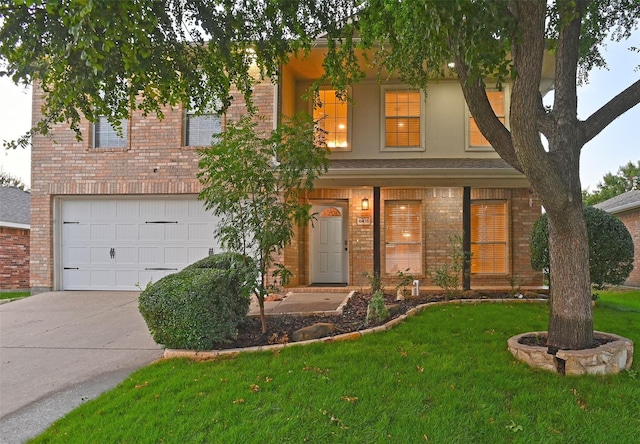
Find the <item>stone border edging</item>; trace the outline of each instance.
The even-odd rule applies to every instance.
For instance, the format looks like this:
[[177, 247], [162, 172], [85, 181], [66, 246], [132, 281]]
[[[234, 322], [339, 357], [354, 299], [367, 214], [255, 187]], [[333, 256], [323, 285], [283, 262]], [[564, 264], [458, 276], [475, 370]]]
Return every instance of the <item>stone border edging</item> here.
[[[410, 309], [404, 314], [397, 317], [382, 325], [363, 330], [317, 339], [279, 344], [274, 344], [241, 348], [201, 351], [182, 349], [165, 349], [163, 356], [165, 359], [176, 358], [189, 358], [197, 360], [211, 360], [220, 357], [227, 356], [231, 357], [242, 353], [246, 353], [268, 351], [273, 351], [295, 346], [304, 345], [321, 342], [328, 343], [351, 340], [356, 340], [365, 335], [389, 330], [398, 325], [408, 318], [416, 315], [425, 309], [432, 306], [454, 304], [503, 303], [509, 302], [522, 303], [535, 303], [548, 302], [548, 299], [536, 298], [538, 299], [506, 299], [459, 299], [448, 301], [431, 302], [419, 305]], [[349, 299], [356, 291], [352, 291], [347, 299], [340, 305], [336, 311], [343, 309]]]

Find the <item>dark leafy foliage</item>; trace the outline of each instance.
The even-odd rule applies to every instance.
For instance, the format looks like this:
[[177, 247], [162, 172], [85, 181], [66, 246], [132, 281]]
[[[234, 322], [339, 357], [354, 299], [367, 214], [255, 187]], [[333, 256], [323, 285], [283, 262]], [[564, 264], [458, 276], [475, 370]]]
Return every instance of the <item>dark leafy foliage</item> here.
[[236, 337], [240, 326], [246, 319], [250, 301], [250, 293], [255, 281], [255, 267], [251, 260], [235, 254], [224, 253], [200, 260], [179, 272], [165, 277], [150, 286], [141, 293], [139, 300], [139, 308], [155, 341], [169, 348], [182, 348], [200, 350], [211, 348], [214, 343], [228, 342]]
[[[622, 284], [633, 270], [634, 246], [632, 238], [625, 225], [616, 217], [597, 208], [586, 206], [584, 210], [588, 233], [589, 243], [589, 265], [591, 282], [599, 288], [606, 284], [617, 285]], [[549, 236], [547, 215], [543, 214], [534, 224], [531, 234], [531, 264], [535, 270], [548, 272], [550, 266], [549, 253]]]

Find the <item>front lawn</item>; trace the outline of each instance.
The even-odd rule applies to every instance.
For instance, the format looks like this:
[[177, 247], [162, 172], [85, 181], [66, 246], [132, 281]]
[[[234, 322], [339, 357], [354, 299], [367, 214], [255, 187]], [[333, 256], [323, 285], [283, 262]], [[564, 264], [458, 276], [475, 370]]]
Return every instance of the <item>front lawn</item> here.
[[[433, 306], [388, 332], [364, 336], [356, 341], [294, 347], [275, 352], [251, 353], [204, 363], [183, 359], [165, 360], [138, 371], [116, 388], [74, 410], [34, 441], [41, 442], [184, 443], [188, 442], [245, 443], [325, 442], [346, 443], [561, 443], [636, 442], [640, 433], [640, 379], [637, 361], [631, 370], [615, 376], [564, 377], [530, 368], [514, 359], [506, 349], [507, 338], [522, 332], [546, 329], [548, 318], [547, 304], [490, 304]], [[620, 310], [602, 293], [602, 303], [595, 307], [596, 329], [623, 335], [640, 344], [640, 311]]]

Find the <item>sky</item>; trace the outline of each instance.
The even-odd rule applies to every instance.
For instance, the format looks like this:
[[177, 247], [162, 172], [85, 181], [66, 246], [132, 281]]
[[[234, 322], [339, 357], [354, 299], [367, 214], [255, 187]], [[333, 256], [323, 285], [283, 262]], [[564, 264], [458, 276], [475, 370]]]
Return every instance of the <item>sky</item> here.
[[[581, 159], [581, 176], [582, 188], [594, 191], [606, 173], [616, 174], [619, 167], [630, 161], [637, 165], [640, 160], [640, 106], [639, 104], [617, 119], [583, 148]], [[607, 44], [605, 56], [610, 70], [595, 70], [590, 73], [589, 83], [578, 88], [578, 116], [582, 121], [613, 97], [640, 78], [640, 54], [628, 51], [629, 46], [640, 46], [640, 31], [636, 31], [630, 40]], [[0, 77], [0, 145], [3, 140], [14, 140], [26, 132], [31, 126], [31, 91], [21, 86], [16, 86], [5, 77]], [[19, 178], [30, 187], [31, 182], [30, 159], [30, 149], [8, 150], [0, 146], [0, 169]], [[550, 101], [553, 96], [547, 96], [546, 101]]]

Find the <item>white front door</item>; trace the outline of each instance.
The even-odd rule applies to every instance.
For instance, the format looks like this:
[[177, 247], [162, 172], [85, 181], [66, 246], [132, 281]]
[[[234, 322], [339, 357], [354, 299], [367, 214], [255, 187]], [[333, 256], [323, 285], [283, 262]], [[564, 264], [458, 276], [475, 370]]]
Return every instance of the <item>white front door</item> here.
[[218, 253], [220, 249], [214, 235], [217, 219], [203, 208], [203, 203], [191, 197], [153, 199], [123, 198], [63, 199], [60, 207], [61, 289], [66, 290], [136, 290], [169, 274], [174, 273], [213, 252]]
[[311, 262], [312, 277], [312, 283], [347, 283], [345, 269], [347, 264], [346, 253], [347, 249], [346, 242], [346, 237], [343, 230], [344, 210], [337, 206], [314, 206], [313, 210], [317, 218], [312, 227], [312, 258]]

